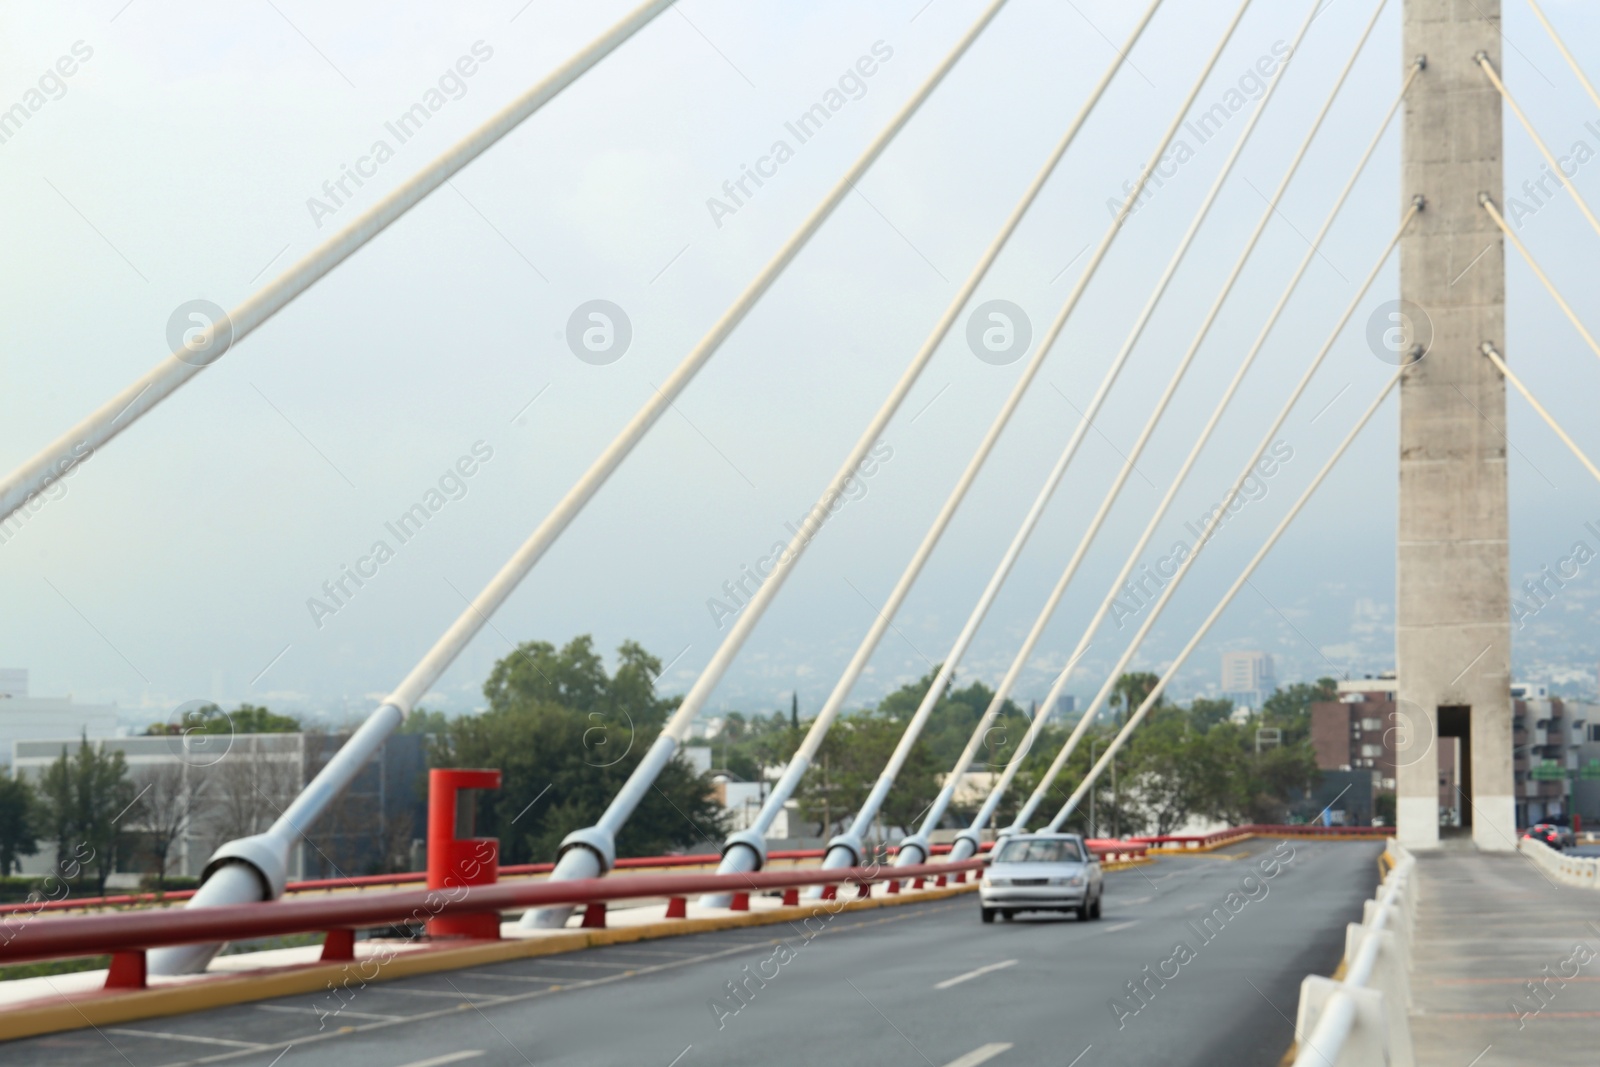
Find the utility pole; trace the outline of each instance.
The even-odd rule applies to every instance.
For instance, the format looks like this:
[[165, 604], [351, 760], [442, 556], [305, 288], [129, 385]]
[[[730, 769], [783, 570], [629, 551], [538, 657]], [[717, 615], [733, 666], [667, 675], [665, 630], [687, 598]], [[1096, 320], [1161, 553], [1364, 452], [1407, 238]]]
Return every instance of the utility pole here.
[[[1089, 796], [1090, 802], [1089, 825], [1088, 823], [1089, 836], [1095, 836], [1097, 823], [1096, 818], [1096, 797], [1098, 783], [1093, 783], [1091, 787]], [[1090, 741], [1090, 767], [1095, 766], [1098, 742], [1097, 738]]]
[[1400, 209], [1420, 195], [1426, 204], [1400, 241], [1400, 305], [1389, 322], [1378, 323], [1369, 336], [1396, 327], [1395, 363], [1419, 346], [1426, 354], [1400, 383], [1396, 660], [1398, 675], [1396, 734], [1398, 839], [1409, 848], [1433, 848], [1439, 841], [1438, 738], [1460, 737], [1466, 818], [1478, 849], [1501, 851], [1515, 847], [1511, 724], [1508, 523], [1504, 381], [1479, 348], [1487, 340], [1505, 352], [1504, 238], [1479, 201], [1485, 195], [1502, 205], [1502, 99], [1474, 58], [1482, 52], [1497, 70], [1501, 67], [1501, 0], [1405, 0], [1402, 64], [1424, 55], [1427, 65], [1406, 96]]

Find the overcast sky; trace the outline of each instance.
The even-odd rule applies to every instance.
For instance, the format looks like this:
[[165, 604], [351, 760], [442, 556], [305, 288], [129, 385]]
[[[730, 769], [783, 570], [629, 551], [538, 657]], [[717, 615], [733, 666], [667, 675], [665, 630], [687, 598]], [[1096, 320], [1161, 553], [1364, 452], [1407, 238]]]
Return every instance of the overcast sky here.
[[[977, 16], [979, 0], [772, 3], [684, 0], [91, 461], [0, 550], [0, 665], [30, 668], [34, 693], [158, 710], [198, 697], [355, 715], [395, 685], [729, 304]], [[99, 2], [0, 5], [0, 106], [31, 109], [0, 149], [0, 467], [15, 466], [165, 355], [173, 310], [196, 298], [232, 307], [604, 29], [632, 0], [362, 5]], [[725, 635], [710, 604], [807, 511], [1124, 40], [1143, 6], [1126, 0], [1012, 0], [791, 267], [425, 701], [433, 707], [474, 708], [487, 670], [516, 641], [591, 635], [607, 650], [632, 637], [669, 663], [660, 689], [683, 692]], [[884, 436], [887, 458], [823, 530], [711, 702], [711, 708], [817, 708], [1024, 365], [976, 358], [962, 317]], [[1202, 144], [1127, 225], [855, 694], [869, 701], [940, 661], [1244, 124], [1248, 107]], [[1004, 670], [1373, 10], [1373, 0], [1337, 0], [1317, 21], [962, 669], [993, 683]], [[1397, 408], [1392, 399], [1192, 660], [1176, 695], [1216, 689], [1221, 651], [1260, 647], [1276, 656], [1280, 680], [1392, 667]], [[1401, 0], [1393, 1], [1021, 684], [1022, 699], [1042, 697], [1399, 87]], [[1232, 9], [1216, 0], [1168, 0], [977, 296], [1024, 308], [1037, 339], [1073, 286], [1118, 197], [1186, 93]], [[1393, 231], [1405, 198], [1392, 128], [1159, 536], [1162, 551], [1220, 496]], [[1281, 435], [1292, 456], [1216, 541], [1138, 656], [1142, 669], [1166, 664], [1392, 370], [1369, 349], [1367, 320], [1398, 293], [1391, 261]], [[1514, 394], [1510, 399], [1512, 562], [1519, 581], [1584, 540], [1600, 549], [1600, 489]], [[1511, 251], [1508, 357], [1590, 449], [1600, 366]], [[1522, 0], [1505, 0], [1505, 78], [1552, 145], [1600, 147], [1600, 118]], [[1590, 679], [1600, 657], [1596, 563], [1514, 637], [1519, 676]], [[1590, 323], [1600, 326], [1593, 271], [1600, 243], [1565, 194], [1521, 219], [1520, 233]], [[1296, 32], [1307, 3], [1261, 0], [1248, 15], [1198, 99], [1209, 109]], [[613, 363], [584, 362], [567, 345], [568, 319], [592, 299], [624, 309], [632, 341]], [[1600, 77], [1600, 9], [1574, 0], [1544, 1], [1591, 74]], [[1104, 627], [1068, 690], [1089, 697], [1131, 631]], [[1540, 173], [1536, 150], [1507, 116], [1507, 195]], [[341, 604], [322, 591], [381, 540], [394, 552]], [[804, 144], [785, 126], [839, 88], [844, 105]], [[791, 153], [736, 204], [722, 191], [781, 142]], [[386, 526], [419, 502], [437, 510], [403, 545]], [[386, 125], [430, 99], [438, 110], [403, 144]], [[1589, 162], [1575, 182], [1600, 203], [1600, 163]]]

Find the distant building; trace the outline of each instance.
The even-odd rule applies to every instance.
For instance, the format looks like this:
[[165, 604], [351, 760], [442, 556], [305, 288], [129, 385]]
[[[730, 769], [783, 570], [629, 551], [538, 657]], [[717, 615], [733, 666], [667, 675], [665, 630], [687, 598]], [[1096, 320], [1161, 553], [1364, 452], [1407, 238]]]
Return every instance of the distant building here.
[[[348, 735], [293, 733], [268, 734], [89, 737], [89, 743], [122, 753], [136, 787], [159, 784], [153, 795], [179, 798], [172, 803], [188, 803], [195, 814], [168, 854], [167, 876], [199, 876], [214, 849], [230, 839], [264, 831], [342, 745]], [[426, 739], [418, 734], [392, 735], [326, 814], [310, 829], [311, 842], [299, 841], [290, 853], [290, 880], [369, 874], [409, 866], [412, 841], [426, 836]], [[76, 736], [16, 741], [10, 747], [15, 774], [36, 783], [65, 750], [70, 760], [83, 741]], [[147, 831], [136, 812], [127, 818], [126, 837], [110, 885], [132, 887], [156, 867], [143, 839]], [[21, 862], [24, 875], [49, 874], [56, 862], [53, 844], [41, 839], [41, 851]]]
[[[1318, 769], [1328, 772], [1356, 772], [1350, 782], [1353, 793], [1365, 786], [1368, 796], [1350, 798], [1353, 810], [1374, 811], [1376, 794], [1396, 792], [1396, 743], [1410, 724], [1396, 717], [1397, 682], [1392, 672], [1373, 678], [1339, 681], [1335, 701], [1314, 702], [1311, 706], [1311, 737]], [[1460, 749], [1457, 737], [1439, 738], [1431, 750], [1438, 769], [1439, 802], [1445, 825], [1460, 825], [1458, 790]]]
[[1223, 696], [1237, 704], [1259, 709], [1277, 688], [1271, 655], [1260, 651], [1224, 652], [1222, 656], [1221, 687]]
[[7, 668], [0, 668], [0, 699], [19, 698], [26, 698], [28, 694], [28, 673], [27, 669]]
[[1600, 770], [1600, 744], [1594, 743], [1592, 722], [1600, 722], [1600, 708], [1591, 703], [1550, 698], [1546, 684], [1515, 684], [1510, 688], [1513, 699], [1513, 741], [1514, 803], [1519, 827], [1553, 819], [1568, 821], [1576, 811], [1588, 821], [1600, 817], [1600, 805], [1593, 789], [1596, 772]]
[[[746, 782], [727, 772], [719, 772], [712, 777], [712, 795], [726, 810], [730, 832], [738, 832], [752, 828], [771, 790], [771, 779], [757, 782]], [[800, 829], [798, 821], [798, 801], [791, 799], [777, 812], [771, 825], [763, 836], [769, 840], [786, 840], [798, 835], [794, 832]]]
[[1054, 710], [1054, 717], [1060, 722], [1076, 712], [1076, 698], [1072, 695], [1065, 694], [1058, 696]]
[[114, 706], [75, 704], [70, 698], [30, 697], [27, 669], [3, 668], [0, 672], [0, 764], [11, 765], [14, 744], [19, 741], [70, 736], [110, 737], [118, 733], [118, 709]]

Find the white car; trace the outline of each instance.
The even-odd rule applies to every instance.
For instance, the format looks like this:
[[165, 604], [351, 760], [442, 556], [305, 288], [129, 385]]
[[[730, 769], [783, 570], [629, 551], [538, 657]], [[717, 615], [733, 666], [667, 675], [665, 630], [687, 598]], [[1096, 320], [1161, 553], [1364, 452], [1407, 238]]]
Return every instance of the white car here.
[[997, 912], [1009, 921], [1020, 911], [1071, 911], [1081, 920], [1100, 919], [1103, 879], [1100, 862], [1089, 852], [1080, 834], [1020, 834], [1003, 839], [997, 846], [979, 887], [982, 922], [992, 923]]

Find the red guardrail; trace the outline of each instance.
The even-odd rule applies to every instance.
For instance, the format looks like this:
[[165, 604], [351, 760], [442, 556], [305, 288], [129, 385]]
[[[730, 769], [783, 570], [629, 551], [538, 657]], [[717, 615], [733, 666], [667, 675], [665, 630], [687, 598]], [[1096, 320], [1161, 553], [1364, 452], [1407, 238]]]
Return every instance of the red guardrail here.
[[826, 870], [813, 868], [733, 874], [677, 874], [457, 887], [461, 895], [450, 898], [451, 889], [352, 894], [323, 898], [203, 908], [150, 910], [62, 918], [15, 928], [0, 923], [0, 963], [113, 954], [107, 986], [144, 986], [144, 951], [161, 946], [328, 932], [323, 959], [352, 959], [355, 928], [423, 921], [454, 913], [478, 913], [555, 905], [602, 905], [613, 900], [664, 897], [680, 900], [702, 893], [731, 891], [741, 896], [763, 889], [790, 889], [798, 903], [798, 887], [853, 882], [864, 887], [877, 881], [918, 879], [979, 870], [987, 861], [973, 859], [956, 863], [925, 864], [896, 868], [877, 866]]
[[[185, 889], [160, 894], [144, 893], [26, 902], [0, 905], [0, 916], [48, 911], [78, 910], [185, 901], [193, 897], [197, 890]], [[289, 882], [285, 888], [285, 894], [390, 886], [420, 883], [426, 881], [426, 871], [420, 871]], [[696, 854], [622, 858], [616, 861], [615, 868], [619, 870], [663, 868], [716, 865], [722, 860], [720, 854]], [[499, 866], [500, 878], [530, 876], [550, 873], [555, 868], [553, 862]], [[818, 859], [825, 855], [826, 849], [779, 850], [769, 853], [768, 861]], [[933, 855], [949, 854], [952, 845], [932, 846]], [[993, 846], [985, 842], [979, 849], [983, 853]], [[891, 846], [887, 851], [892, 856], [898, 850]], [[1093, 851], [1097, 842], [1090, 842]]]
[[1134, 842], [1143, 843], [1152, 848], [1200, 848], [1211, 847], [1224, 842], [1248, 836], [1292, 835], [1305, 837], [1362, 838], [1380, 839], [1392, 836], [1395, 832], [1393, 827], [1369, 827], [1265, 824], [1248, 824], [1205, 835], [1167, 835], [1130, 838]]

